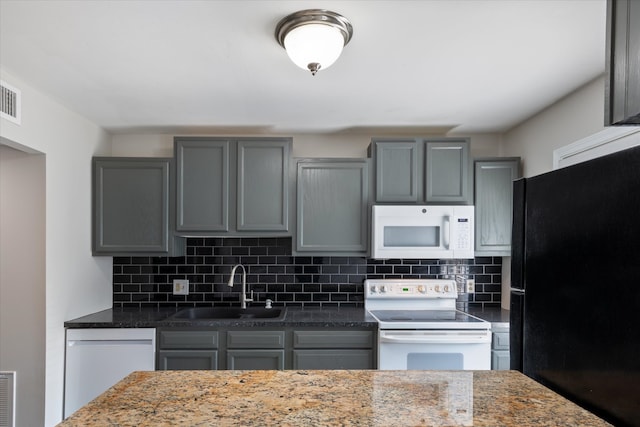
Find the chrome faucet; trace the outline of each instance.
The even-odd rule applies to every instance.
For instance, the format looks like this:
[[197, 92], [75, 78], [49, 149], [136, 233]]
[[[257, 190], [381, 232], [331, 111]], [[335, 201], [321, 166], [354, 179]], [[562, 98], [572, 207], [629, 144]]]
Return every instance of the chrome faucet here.
[[242, 270], [243, 275], [242, 278], [242, 289], [240, 298], [241, 308], [246, 310], [247, 306], [247, 302], [254, 302], [253, 295], [253, 290], [249, 293], [251, 294], [250, 298], [247, 298], [246, 293], [247, 292], [246, 285], [246, 271], [244, 267], [240, 264], [233, 266], [231, 273], [228, 283], [229, 287], [233, 287], [234, 283], [235, 273], [239, 266]]

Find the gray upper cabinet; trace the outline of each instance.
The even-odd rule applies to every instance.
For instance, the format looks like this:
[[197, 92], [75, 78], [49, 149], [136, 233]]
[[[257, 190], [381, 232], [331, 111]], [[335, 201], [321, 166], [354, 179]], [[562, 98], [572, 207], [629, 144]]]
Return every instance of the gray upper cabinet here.
[[469, 160], [469, 140], [451, 140], [444, 142], [436, 141], [426, 142], [426, 159], [425, 182], [426, 193], [425, 200], [428, 203], [451, 204], [472, 204], [472, 199]]
[[238, 179], [237, 190], [237, 230], [257, 231], [287, 231], [289, 220], [289, 202], [290, 152], [291, 144], [289, 140], [266, 141], [238, 141], [237, 175]]
[[608, 0], [607, 6], [606, 84], [605, 89], [605, 125], [617, 125], [640, 124], [640, 1], [634, 0]]
[[369, 149], [369, 155], [374, 159], [375, 169], [375, 203], [406, 204], [472, 204], [472, 177], [470, 165], [470, 141], [465, 138], [441, 138], [437, 139], [417, 138], [397, 139], [373, 139]]
[[418, 175], [418, 143], [414, 140], [393, 142], [374, 141], [373, 145], [375, 152], [376, 166], [375, 170], [376, 176], [376, 202], [401, 203], [399, 202], [416, 203], [420, 200], [418, 186], [419, 182]]
[[176, 230], [181, 231], [229, 231], [229, 162], [230, 140], [206, 140], [195, 138], [176, 139], [175, 148], [175, 155], [177, 162], [177, 219]]
[[291, 197], [290, 190], [291, 138], [245, 138], [177, 137], [174, 144], [177, 163], [177, 229], [179, 233], [199, 235], [290, 235]]
[[511, 256], [511, 239], [513, 195], [512, 182], [520, 176], [520, 158], [492, 158], [490, 159], [479, 159], [475, 161], [475, 250], [477, 255], [498, 256]]
[[93, 159], [93, 255], [161, 254], [168, 254], [170, 247], [170, 167], [172, 160], [165, 158], [130, 158], [98, 157]]
[[303, 254], [326, 254], [364, 256], [368, 249], [368, 210], [369, 188], [368, 165], [367, 159], [299, 159], [297, 165], [297, 217], [296, 252]]

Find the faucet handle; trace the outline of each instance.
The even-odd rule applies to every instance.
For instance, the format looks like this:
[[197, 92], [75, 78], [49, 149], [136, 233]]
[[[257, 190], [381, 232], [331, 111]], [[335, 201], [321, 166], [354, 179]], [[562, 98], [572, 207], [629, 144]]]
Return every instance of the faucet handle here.
[[265, 304], [265, 309], [271, 309], [272, 307], [272, 300], [270, 299], [266, 299]]

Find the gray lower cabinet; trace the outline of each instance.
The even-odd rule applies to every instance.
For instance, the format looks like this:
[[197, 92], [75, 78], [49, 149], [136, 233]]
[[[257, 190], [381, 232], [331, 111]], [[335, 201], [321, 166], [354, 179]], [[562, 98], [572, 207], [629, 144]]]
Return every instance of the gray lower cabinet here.
[[156, 366], [157, 370], [206, 369], [250, 370], [315, 369], [376, 369], [376, 331], [372, 329], [310, 328], [283, 327], [279, 329], [256, 327], [235, 327], [231, 328], [163, 328], [157, 330], [157, 362]]
[[168, 255], [174, 247], [173, 236], [171, 232], [171, 176], [172, 158], [139, 158], [97, 157], [92, 160], [93, 186], [93, 255]]
[[215, 330], [197, 330], [181, 328], [171, 329], [157, 329], [157, 336], [158, 356], [157, 370], [214, 370], [219, 368], [218, 361], [219, 347], [220, 343], [219, 338], [219, 332]]
[[470, 141], [466, 138], [397, 138], [393, 139], [373, 139], [369, 149], [369, 156], [373, 158], [375, 169], [375, 203], [408, 204], [416, 203], [465, 205], [473, 203], [472, 196], [472, 175], [470, 169]]
[[368, 159], [299, 159], [297, 163], [297, 223], [295, 252], [302, 255], [325, 254], [363, 256], [368, 252], [369, 216], [368, 211], [369, 189]]
[[285, 330], [279, 330], [275, 331], [255, 329], [250, 331], [227, 331], [226, 349], [226, 369], [235, 370], [249, 370], [253, 369], [264, 370], [281, 370], [285, 369]]
[[520, 158], [511, 157], [509, 158], [500, 158], [478, 159], [474, 162], [475, 168], [475, 251], [478, 256], [511, 256], [511, 237], [513, 200], [513, 181], [520, 177]]
[[321, 330], [293, 330], [293, 354], [292, 369], [374, 369], [376, 364], [374, 349], [374, 333], [370, 331], [348, 330], [344, 331], [329, 329]]
[[163, 350], [158, 352], [158, 366], [157, 370], [218, 370], [218, 352], [214, 350]]
[[493, 328], [492, 331], [491, 370], [509, 370], [510, 368], [509, 328]]
[[175, 137], [174, 148], [177, 165], [177, 232], [207, 235], [290, 235], [291, 197], [291, 138], [247, 138]]

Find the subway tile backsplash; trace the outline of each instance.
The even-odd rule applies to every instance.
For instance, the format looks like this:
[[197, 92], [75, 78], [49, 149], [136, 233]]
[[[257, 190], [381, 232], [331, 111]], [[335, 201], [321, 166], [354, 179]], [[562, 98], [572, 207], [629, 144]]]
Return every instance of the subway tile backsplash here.
[[[232, 267], [236, 264], [243, 264], [247, 270], [247, 285], [254, 293], [257, 304], [261, 305], [269, 298], [277, 305], [313, 307], [364, 307], [363, 281], [368, 278], [373, 279], [406, 278], [450, 278], [456, 280], [461, 291], [467, 279], [475, 279], [475, 294], [462, 294], [458, 301], [468, 301], [470, 307], [500, 307], [502, 257], [477, 257], [473, 260], [428, 260], [406, 259], [377, 260], [360, 257], [291, 256], [291, 238], [188, 238], [186, 257], [113, 257], [113, 308], [142, 307], [157, 308], [213, 305], [218, 306], [238, 305], [241, 279], [240, 270], [236, 272], [236, 286], [230, 288], [227, 284]], [[172, 295], [172, 283], [174, 279], [188, 279], [190, 295], [186, 296]]]

